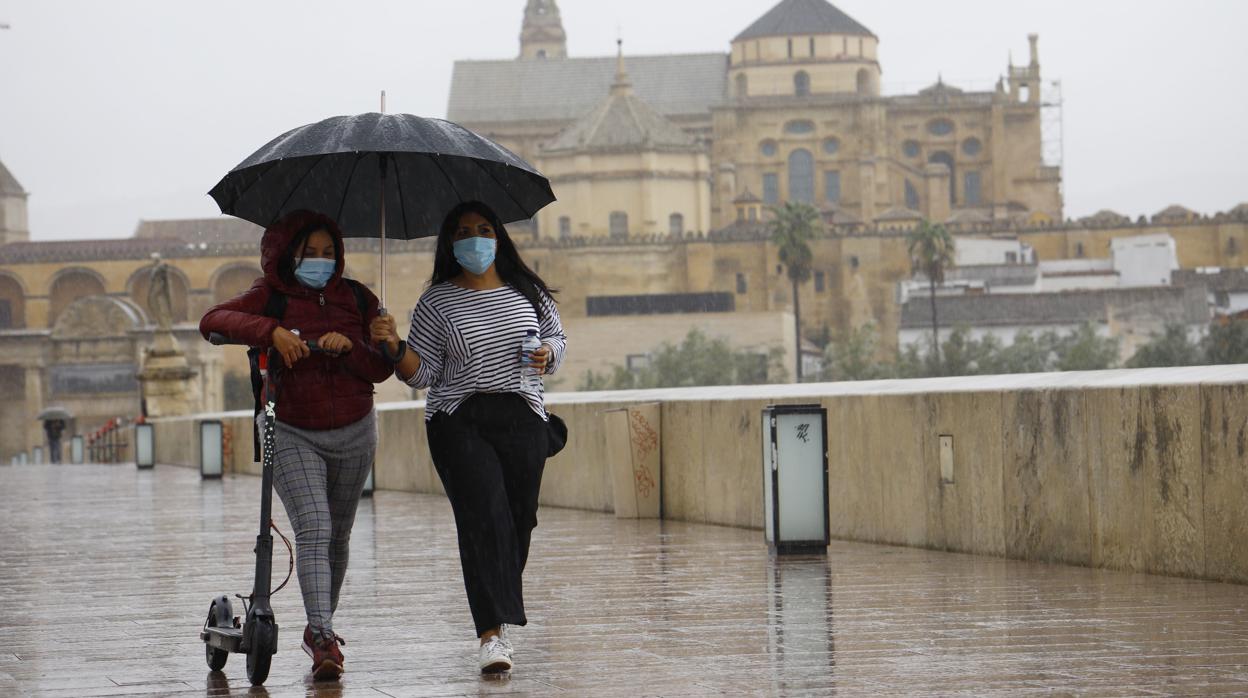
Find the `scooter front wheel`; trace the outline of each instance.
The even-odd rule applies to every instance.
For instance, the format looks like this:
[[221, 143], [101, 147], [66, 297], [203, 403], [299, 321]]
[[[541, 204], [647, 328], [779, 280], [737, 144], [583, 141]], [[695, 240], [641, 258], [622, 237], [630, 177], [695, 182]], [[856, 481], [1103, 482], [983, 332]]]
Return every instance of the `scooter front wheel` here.
[[247, 675], [252, 685], [261, 686], [268, 677], [272, 658], [276, 651], [276, 643], [277, 639], [276, 626], [271, 618], [257, 618], [254, 622], [251, 638], [250, 649], [247, 655]]

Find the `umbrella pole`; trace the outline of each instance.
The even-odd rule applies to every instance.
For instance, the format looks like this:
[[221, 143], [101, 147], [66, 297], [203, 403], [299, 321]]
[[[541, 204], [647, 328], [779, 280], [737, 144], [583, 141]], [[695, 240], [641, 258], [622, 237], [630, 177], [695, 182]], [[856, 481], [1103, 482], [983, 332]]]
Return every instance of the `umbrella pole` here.
[[386, 198], [385, 194], [386, 182], [386, 157], [383, 153], [381, 157], [381, 167], [380, 236], [380, 281], [379, 285], [381, 310], [384, 314], [386, 306], [386, 286], [387, 272], [386, 249]]
[[[384, 314], [386, 306], [386, 280], [387, 276], [386, 251], [386, 183], [387, 157], [383, 152], [380, 156], [380, 179], [381, 183], [380, 206], [380, 280], [379, 288], [380, 292], [380, 306]], [[382, 89], [380, 97], [380, 113], [385, 114], [386, 109], [385, 102], [385, 91]]]

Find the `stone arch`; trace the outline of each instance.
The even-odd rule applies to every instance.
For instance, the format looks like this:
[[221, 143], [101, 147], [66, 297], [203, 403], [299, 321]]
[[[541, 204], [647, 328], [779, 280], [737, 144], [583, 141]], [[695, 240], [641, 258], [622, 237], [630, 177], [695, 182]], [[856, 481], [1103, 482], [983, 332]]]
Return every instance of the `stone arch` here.
[[83, 267], [71, 267], [58, 271], [53, 277], [49, 286], [49, 303], [48, 326], [53, 328], [60, 313], [75, 301], [81, 298], [106, 294], [106, 286], [104, 278], [93, 270]]
[[26, 292], [24, 286], [19, 278], [6, 272], [0, 272], [0, 329], [16, 329], [26, 327], [25, 310], [25, 302]]
[[238, 262], [226, 265], [215, 271], [209, 283], [213, 305], [218, 304], [242, 294], [253, 284], [256, 279], [263, 277], [263, 272], [259, 266], [255, 264]]
[[[169, 271], [172, 318], [175, 324], [187, 322], [189, 317], [188, 308], [188, 299], [190, 284], [186, 274], [167, 262]], [[150, 278], [153, 267], [152, 265], [142, 267], [134, 272], [126, 282], [127, 294], [132, 303], [141, 308], [148, 318], [152, 318], [153, 314], [148, 306], [147, 298], [150, 285]]]
[[52, 326], [52, 338], [57, 339], [80, 339], [125, 336], [128, 331], [143, 327], [147, 321], [142, 310], [131, 302], [125, 299], [99, 295], [76, 298], [64, 308]]

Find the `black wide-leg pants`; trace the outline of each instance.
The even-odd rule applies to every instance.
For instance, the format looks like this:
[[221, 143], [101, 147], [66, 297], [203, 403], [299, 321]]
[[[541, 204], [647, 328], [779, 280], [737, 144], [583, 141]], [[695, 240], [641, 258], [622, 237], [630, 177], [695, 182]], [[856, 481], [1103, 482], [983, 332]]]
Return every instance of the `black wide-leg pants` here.
[[478, 636], [503, 623], [523, 626], [527, 622], [523, 603], [522, 574], [527, 561], [532, 531], [536, 526], [539, 489], [546, 458], [548, 434], [546, 423], [519, 394], [475, 394], [450, 414], [438, 412], [427, 423], [427, 435], [433, 461], [451, 503], [457, 527], [460, 554], [466, 592]]

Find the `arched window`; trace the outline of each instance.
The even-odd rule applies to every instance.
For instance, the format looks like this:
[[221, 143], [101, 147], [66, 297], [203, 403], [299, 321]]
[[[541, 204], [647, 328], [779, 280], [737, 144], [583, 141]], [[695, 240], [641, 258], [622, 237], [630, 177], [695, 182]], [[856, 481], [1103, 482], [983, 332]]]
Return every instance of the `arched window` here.
[[982, 143], [979, 139], [972, 137], [963, 141], [962, 146], [963, 153], [967, 156], [972, 157], [979, 155], [982, 151]]
[[15, 278], [0, 274], [0, 329], [25, 328], [25, 294], [21, 285]]
[[1085, 250], [1083, 242], [1077, 242], [1075, 248], [1075, 258], [1083, 258], [1085, 255]]
[[628, 214], [620, 211], [610, 212], [609, 221], [609, 230], [611, 238], [626, 238], [629, 234]]
[[559, 219], [559, 235], [561, 239], [565, 239], [571, 237], [572, 232], [571, 219], [567, 216], [561, 216]]
[[919, 195], [917, 190], [911, 181], [908, 178], [904, 183], [904, 196], [906, 208], [917, 211], [920, 210], [920, 202]]
[[793, 45], [793, 41], [790, 37], [787, 42], [787, 50], [788, 58], [791, 59], [794, 57]]
[[839, 204], [841, 196], [841, 190], [840, 171], [830, 170], [824, 172], [825, 182], [825, 201], [829, 204]]
[[1238, 253], [1238, 244], [1237, 239], [1232, 237], [1227, 239], [1227, 252], [1228, 256], [1236, 256]]
[[537, 59], [544, 59], [547, 57], [547, 53], [545, 49], [539, 49], [536, 54]]
[[214, 304], [218, 304], [242, 294], [258, 279], [264, 276], [263, 272], [259, 267], [243, 264], [241, 265], [233, 265], [216, 272], [215, 277], [212, 281], [212, 295]]
[[839, 150], [840, 143], [838, 139], [834, 137], [828, 137], [823, 142], [823, 151], [825, 155], [835, 155]]
[[864, 68], [857, 71], [856, 82], [857, 93], [865, 95], [873, 93], [873, 83], [870, 72]]
[[748, 94], [748, 79], [745, 73], [739, 73], [736, 78], [736, 93], [737, 97], [742, 98], [746, 97]]
[[814, 171], [814, 157], [810, 151], [803, 149], [798, 149], [790, 153], [788, 163], [789, 200], [797, 202], [813, 203], [815, 190]]
[[105, 294], [105, 288], [101, 277], [95, 272], [84, 269], [71, 269], [60, 273], [53, 282], [50, 291], [50, 310], [48, 318], [48, 326], [53, 327], [59, 314], [73, 302], [84, 297]]
[[684, 233], [684, 219], [682, 214], [678, 213], [674, 213], [669, 216], [669, 235], [673, 237], [681, 237]]
[[954, 164], [954, 159], [948, 152], [940, 151], [931, 155], [928, 159], [929, 163], [946, 165], [949, 170], [949, 187], [950, 203], [956, 203], [956, 185], [957, 181]]
[[798, 71], [794, 76], [794, 85], [795, 95], [799, 97], [809, 96], [810, 92], [810, 77], [808, 73], [804, 71]]

